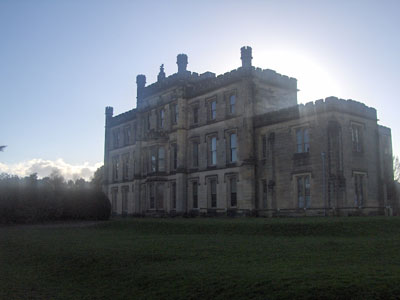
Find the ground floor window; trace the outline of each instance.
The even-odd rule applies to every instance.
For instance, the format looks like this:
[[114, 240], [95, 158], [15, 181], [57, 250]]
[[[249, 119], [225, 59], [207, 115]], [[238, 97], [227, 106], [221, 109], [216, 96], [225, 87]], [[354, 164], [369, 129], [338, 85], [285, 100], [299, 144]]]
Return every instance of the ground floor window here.
[[235, 177], [230, 177], [229, 180], [229, 194], [230, 206], [232, 207], [236, 207], [237, 205], [237, 178]]
[[176, 182], [172, 182], [171, 185], [171, 205], [172, 209], [176, 209], [176, 195], [177, 197], [176, 188]]
[[297, 187], [297, 193], [298, 207], [301, 208], [309, 208], [310, 206], [310, 176], [308, 175], [304, 175], [302, 176], [298, 176], [296, 177]]
[[113, 188], [111, 192], [112, 204], [112, 211], [113, 213], [117, 213], [117, 202], [118, 188]]
[[127, 186], [123, 186], [121, 191], [122, 193], [122, 214], [127, 214], [128, 212], [128, 197], [129, 187]]
[[364, 203], [364, 174], [354, 174], [354, 182], [355, 186], [354, 187], [355, 191], [354, 198], [355, 206], [361, 207]]
[[194, 208], [198, 208], [198, 185], [197, 181], [193, 181], [195, 182], [192, 182], [192, 197], [193, 203], [192, 201], [193, 207]]
[[209, 180], [209, 194], [210, 204], [211, 208], [216, 208], [217, 206], [217, 180], [216, 178], [212, 178], [210, 179]]

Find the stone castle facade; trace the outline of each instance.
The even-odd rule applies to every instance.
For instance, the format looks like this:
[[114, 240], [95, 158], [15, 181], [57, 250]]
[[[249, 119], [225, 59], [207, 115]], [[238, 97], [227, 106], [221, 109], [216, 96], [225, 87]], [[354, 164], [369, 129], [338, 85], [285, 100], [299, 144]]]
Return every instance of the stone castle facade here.
[[113, 213], [122, 215], [199, 214], [255, 215], [266, 216], [297, 215], [335, 215], [382, 214], [398, 209], [393, 192], [391, 130], [377, 124], [376, 110], [356, 101], [339, 99], [331, 97], [302, 105], [297, 104], [297, 80], [277, 73], [252, 66], [252, 49], [244, 46], [241, 50], [242, 67], [218, 76], [210, 72], [199, 74], [187, 70], [188, 58], [184, 53], [177, 56], [178, 72], [167, 77], [161, 65], [158, 81], [146, 87], [145, 75], [137, 75], [137, 108], [113, 117], [113, 107], [106, 107], [105, 146], [105, 190], [112, 204]]

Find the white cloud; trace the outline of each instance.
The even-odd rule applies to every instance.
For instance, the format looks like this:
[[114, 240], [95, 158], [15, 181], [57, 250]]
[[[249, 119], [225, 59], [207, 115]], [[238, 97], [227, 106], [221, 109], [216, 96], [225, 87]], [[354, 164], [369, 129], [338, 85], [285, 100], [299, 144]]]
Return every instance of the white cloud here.
[[38, 159], [32, 159], [32, 160], [20, 162], [20, 163], [8, 165], [0, 163], [0, 173], [4, 172], [9, 174], [16, 175], [22, 177], [27, 176], [33, 173], [37, 173], [39, 178], [45, 177], [50, 175], [53, 171], [57, 171], [67, 180], [71, 179], [74, 180], [80, 178], [85, 178], [83, 179], [88, 180], [93, 176], [94, 172], [103, 164], [101, 162], [91, 165], [87, 162], [80, 165], [74, 165], [66, 163], [63, 159], [58, 159], [54, 161], [50, 160]]

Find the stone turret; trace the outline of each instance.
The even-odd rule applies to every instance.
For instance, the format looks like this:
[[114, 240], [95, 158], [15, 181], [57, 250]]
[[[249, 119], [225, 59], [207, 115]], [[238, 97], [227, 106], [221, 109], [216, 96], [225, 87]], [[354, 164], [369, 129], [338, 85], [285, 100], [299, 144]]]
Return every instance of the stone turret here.
[[252, 48], [248, 46], [245, 46], [241, 48], [241, 54], [242, 66], [243, 68], [247, 67], [251, 67], [252, 65]]
[[177, 57], [178, 73], [185, 73], [187, 71], [188, 57], [186, 54], [178, 54]]
[[113, 107], [107, 106], [105, 109], [106, 123], [106, 125], [113, 116]]
[[146, 76], [141, 74], [140, 74], [136, 76], [137, 90], [137, 98], [139, 101], [142, 97], [143, 93], [146, 83]]

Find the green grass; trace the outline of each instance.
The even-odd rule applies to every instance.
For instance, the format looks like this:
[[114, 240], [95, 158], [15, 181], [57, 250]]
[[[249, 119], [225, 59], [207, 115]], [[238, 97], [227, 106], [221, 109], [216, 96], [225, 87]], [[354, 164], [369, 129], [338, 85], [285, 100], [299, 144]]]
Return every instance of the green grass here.
[[77, 228], [46, 228], [35, 226], [13, 226], [0, 228], [0, 298], [5, 299], [239, 299], [380, 299], [400, 298], [400, 218], [373, 217], [369, 218], [351, 217], [345, 218], [258, 219], [254, 218], [226, 219], [221, 218], [169, 219], [132, 219], [116, 220], [89, 227]]

